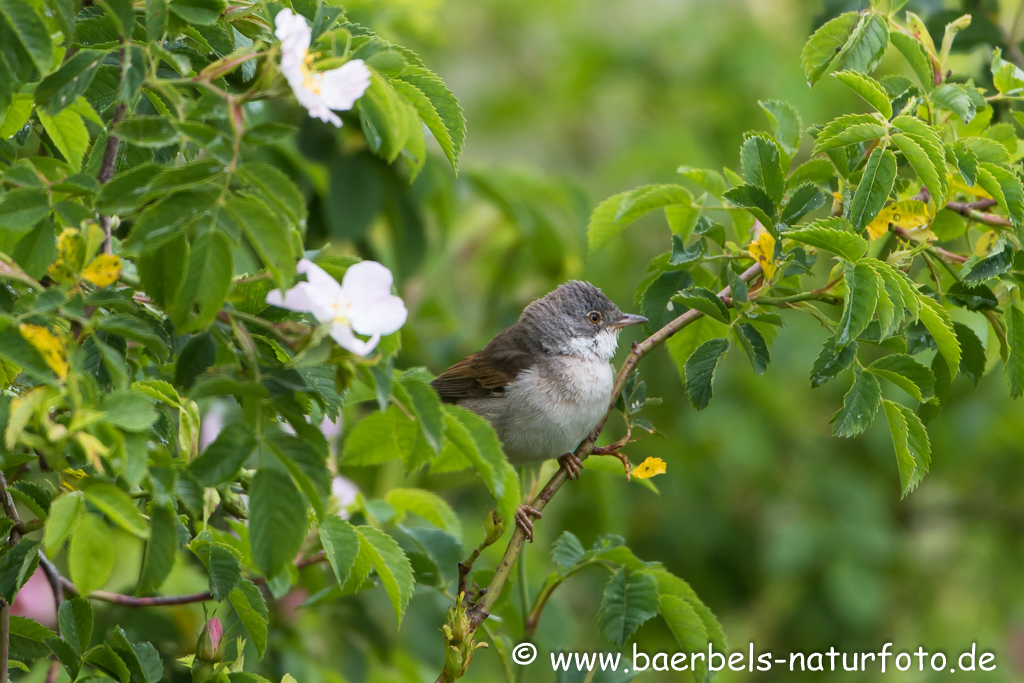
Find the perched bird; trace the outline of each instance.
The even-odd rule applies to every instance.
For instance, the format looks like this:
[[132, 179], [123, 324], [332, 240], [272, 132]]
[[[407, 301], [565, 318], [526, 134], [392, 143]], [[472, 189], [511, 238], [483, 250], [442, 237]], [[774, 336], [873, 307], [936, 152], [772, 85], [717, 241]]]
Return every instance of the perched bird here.
[[[610, 363], [622, 328], [647, 321], [643, 316], [622, 313], [599, 289], [586, 282], [570, 281], [525, 307], [517, 323], [498, 334], [485, 348], [450, 367], [431, 383], [444, 401], [461, 405], [489, 420], [498, 434], [508, 459], [514, 466], [557, 458], [571, 478], [577, 478], [583, 463], [572, 451], [598, 424], [609, 407], [614, 376]], [[530, 505], [520, 505], [515, 520], [532, 541], [533, 519], [542, 515]]]

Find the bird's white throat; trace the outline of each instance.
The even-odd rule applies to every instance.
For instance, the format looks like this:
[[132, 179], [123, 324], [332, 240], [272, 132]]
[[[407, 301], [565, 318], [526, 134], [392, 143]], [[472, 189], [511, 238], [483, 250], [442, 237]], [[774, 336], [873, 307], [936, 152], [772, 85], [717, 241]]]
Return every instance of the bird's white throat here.
[[619, 330], [614, 328], [605, 328], [592, 337], [574, 337], [570, 339], [564, 353], [568, 355], [585, 358], [591, 357], [608, 363], [614, 355], [617, 348]]

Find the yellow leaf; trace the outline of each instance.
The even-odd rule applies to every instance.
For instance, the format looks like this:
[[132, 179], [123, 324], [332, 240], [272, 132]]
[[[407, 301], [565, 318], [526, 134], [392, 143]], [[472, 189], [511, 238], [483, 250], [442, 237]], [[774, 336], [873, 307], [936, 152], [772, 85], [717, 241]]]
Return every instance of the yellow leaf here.
[[992, 199], [991, 195], [979, 185], [969, 186], [961, 180], [959, 174], [948, 174], [951, 188], [970, 195], [980, 198]]
[[999, 241], [999, 235], [995, 230], [985, 232], [979, 237], [974, 246], [974, 253], [976, 256], [983, 257], [989, 254]]
[[121, 274], [122, 264], [120, 257], [108, 254], [101, 254], [94, 259], [85, 269], [82, 274], [82, 278], [99, 287], [104, 287], [112, 284], [117, 281]]
[[647, 479], [666, 472], [667, 467], [665, 461], [660, 458], [654, 457], [648, 457], [645, 461], [631, 471], [631, 476], [638, 479]]
[[40, 353], [47, 364], [62, 380], [66, 377], [68, 370], [68, 364], [66, 350], [63, 342], [46, 327], [23, 323], [19, 325], [19, 333]]
[[915, 230], [929, 225], [934, 216], [928, 204], [918, 200], [903, 200], [883, 208], [873, 221], [866, 227], [871, 239], [876, 240], [883, 236], [888, 230], [890, 225], [906, 230]]
[[79, 272], [84, 265], [87, 257], [85, 243], [78, 229], [74, 228], [64, 228], [57, 240], [57, 248], [59, 261], [63, 262], [64, 267], [74, 273]]
[[760, 265], [766, 277], [770, 280], [776, 272], [777, 267], [773, 260], [775, 248], [775, 241], [771, 234], [766, 231], [762, 231], [751, 243], [748, 248], [748, 252]]

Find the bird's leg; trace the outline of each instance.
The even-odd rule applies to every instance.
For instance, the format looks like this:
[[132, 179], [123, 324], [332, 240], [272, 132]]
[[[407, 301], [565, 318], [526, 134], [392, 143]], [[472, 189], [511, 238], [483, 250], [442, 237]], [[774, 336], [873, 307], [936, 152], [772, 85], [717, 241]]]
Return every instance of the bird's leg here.
[[542, 515], [541, 511], [527, 504], [522, 504], [517, 509], [515, 516], [516, 525], [523, 530], [528, 540], [532, 543], [534, 539], [533, 528], [533, 518], [541, 519]]
[[573, 452], [568, 452], [557, 459], [562, 468], [566, 470], [568, 478], [573, 480], [578, 479], [583, 468], [583, 463], [581, 458]]

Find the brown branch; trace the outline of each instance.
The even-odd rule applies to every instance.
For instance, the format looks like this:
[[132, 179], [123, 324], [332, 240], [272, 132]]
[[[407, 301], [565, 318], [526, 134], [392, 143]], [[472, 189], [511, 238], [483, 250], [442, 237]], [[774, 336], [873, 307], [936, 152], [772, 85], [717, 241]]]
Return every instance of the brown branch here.
[[[113, 132], [114, 127], [124, 118], [128, 104], [123, 102], [117, 105], [108, 127], [109, 131], [103, 157], [97, 179], [101, 185], [109, 181], [113, 176], [120, 144], [120, 140]], [[112, 245], [111, 222], [110, 216], [100, 215], [100, 225], [104, 232], [103, 253], [108, 254], [112, 253]], [[123, 45], [119, 52], [119, 75], [118, 88], [124, 76], [125, 49]]]
[[1004, 217], [989, 213], [984, 212], [978, 209], [989, 208], [997, 203], [993, 200], [981, 200], [977, 202], [969, 203], [951, 201], [946, 203], [946, 208], [956, 212], [974, 221], [995, 227], [1012, 227], [1011, 221]]
[[[189, 604], [213, 600], [214, 596], [208, 591], [180, 595], [140, 597], [99, 590], [89, 593], [86, 598], [123, 606], [139, 608], [143, 607], [170, 606]], [[294, 564], [298, 570], [326, 560], [326, 553], [322, 551], [314, 555], [297, 560]], [[72, 582], [58, 573], [58, 580], [64, 590], [79, 596], [80, 594]], [[266, 583], [266, 577], [256, 577], [251, 579], [255, 585], [262, 585]]]
[[[8, 682], [9, 660], [10, 618], [10, 606], [5, 599], [0, 599], [0, 683]], [[8, 545], [13, 547], [20, 541], [22, 533], [22, 523], [10, 493], [5, 475], [0, 470], [0, 501], [7, 515], [14, 523], [7, 540]]]
[[[700, 311], [692, 309], [685, 312], [642, 342], [634, 343], [616, 376], [607, 410], [599, 423], [582, 443], [576, 449], [575, 454], [583, 460], [595, 451], [595, 443], [608, 419], [615, 408], [615, 404], [627, 381], [641, 359], [672, 336], [704, 315]], [[471, 635], [487, 618], [491, 609], [499, 597], [526, 540], [524, 531], [516, 526], [505, 552], [481, 601], [469, 608]], [[566, 469], [562, 465], [529, 505], [542, 511], [567, 480]], [[741, 281], [750, 282], [762, 274], [760, 265], [754, 264], [738, 277]], [[446, 668], [437, 679], [437, 683], [446, 683], [451, 680]], [[719, 294], [720, 298], [730, 296], [732, 290], [727, 286]]]
[[[0, 470], [0, 503], [3, 507], [6, 514], [14, 523], [14, 524], [7, 540], [8, 545], [13, 547], [20, 541], [23, 529], [23, 523], [18, 513], [11, 495], [8, 488], [8, 484], [5, 475]], [[6, 678], [0, 677], [0, 681], [6, 681]]]

